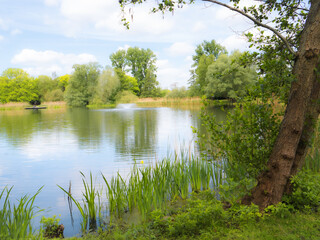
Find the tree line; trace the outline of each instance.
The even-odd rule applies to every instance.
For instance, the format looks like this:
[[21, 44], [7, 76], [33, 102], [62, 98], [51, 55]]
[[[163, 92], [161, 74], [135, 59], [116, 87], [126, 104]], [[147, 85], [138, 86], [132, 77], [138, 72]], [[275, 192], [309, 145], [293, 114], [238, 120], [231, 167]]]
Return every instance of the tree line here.
[[229, 55], [224, 47], [212, 40], [213, 41], [205, 41], [197, 46], [193, 58], [194, 62], [191, 71], [190, 87], [187, 90], [185, 87], [172, 89], [172, 91], [160, 89], [156, 73], [156, 55], [149, 49], [144, 49], [136, 47], [131, 47], [126, 50], [121, 49], [110, 55], [112, 66], [103, 68], [97, 63], [79, 64], [73, 65], [73, 73], [57, 77], [52, 77], [41, 75], [35, 78], [30, 76], [28, 73], [21, 69], [10, 68], [4, 71], [0, 77], [0, 103], [17, 102], [29, 102], [33, 104], [48, 101], [61, 101], [65, 100], [69, 106], [80, 107], [85, 106], [89, 104], [94, 105], [112, 104], [122, 98], [145, 97], [166, 97], [177, 98], [199, 96], [203, 96], [214, 99], [233, 99], [244, 96], [247, 88], [256, 82], [257, 76], [254, 66], [242, 65], [241, 60], [244, 54], [238, 51], [234, 51]]

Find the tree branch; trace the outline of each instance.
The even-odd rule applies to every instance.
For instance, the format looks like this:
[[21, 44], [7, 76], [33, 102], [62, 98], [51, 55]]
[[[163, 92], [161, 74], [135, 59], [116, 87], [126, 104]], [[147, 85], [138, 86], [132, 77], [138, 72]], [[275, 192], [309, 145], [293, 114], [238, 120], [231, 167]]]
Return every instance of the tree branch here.
[[213, 0], [201, 0], [205, 2], [210, 2], [227, 8], [231, 10], [239, 13], [252, 21], [257, 25], [267, 29], [271, 31], [281, 39], [284, 43], [289, 51], [295, 56], [296, 56], [296, 52], [292, 49], [289, 43], [285, 37], [279, 32], [275, 29], [268, 25], [264, 24], [241, 10], [230, 6], [221, 2]]

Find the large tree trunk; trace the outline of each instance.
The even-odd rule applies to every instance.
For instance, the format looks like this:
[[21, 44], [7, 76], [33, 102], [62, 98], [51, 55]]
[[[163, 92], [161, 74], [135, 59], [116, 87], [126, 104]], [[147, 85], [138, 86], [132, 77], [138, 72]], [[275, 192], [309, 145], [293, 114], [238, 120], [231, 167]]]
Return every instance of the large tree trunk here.
[[262, 173], [259, 177], [257, 186], [252, 191], [252, 195], [243, 199], [244, 203], [252, 202], [258, 205], [261, 210], [270, 205], [279, 203], [284, 193], [288, 189], [290, 177], [298, 172], [304, 162], [307, 147], [313, 133], [316, 119], [318, 119], [320, 107], [319, 97], [320, 97], [320, 0], [312, 0], [310, 9], [304, 29], [301, 34], [301, 38], [296, 60], [294, 65], [293, 72], [297, 80], [292, 83], [289, 100], [277, 139], [267, 165], [267, 170]]

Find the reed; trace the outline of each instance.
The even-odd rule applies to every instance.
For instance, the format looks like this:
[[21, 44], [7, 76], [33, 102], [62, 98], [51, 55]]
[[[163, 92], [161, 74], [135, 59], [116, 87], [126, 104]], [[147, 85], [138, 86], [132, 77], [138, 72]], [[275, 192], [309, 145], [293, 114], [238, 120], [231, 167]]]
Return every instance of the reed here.
[[[176, 199], [187, 199], [192, 191], [197, 192], [208, 189], [216, 190], [224, 179], [223, 166], [217, 167], [218, 164], [196, 158], [190, 154], [182, 152], [179, 155], [175, 153], [174, 158], [168, 157], [159, 162], [156, 162], [147, 166], [142, 166], [135, 164], [128, 177], [125, 179], [118, 173], [109, 180], [101, 173], [104, 185], [104, 189], [107, 200], [105, 211], [109, 218], [109, 227], [113, 222], [125, 217], [129, 219], [131, 214], [139, 213], [139, 219], [145, 220], [149, 218], [149, 214], [156, 209], [165, 209], [169, 201]], [[98, 210], [100, 215], [101, 210], [100, 199], [100, 195], [94, 186], [91, 172], [89, 183], [86, 179], [84, 174], [81, 172], [84, 189], [82, 203], [73, 198], [70, 191], [67, 191], [59, 186], [69, 197], [76, 205], [82, 217], [82, 231], [86, 232], [89, 222], [89, 229], [92, 230], [96, 228], [96, 220]]]
[[26, 239], [33, 234], [33, 228], [31, 222], [34, 217], [43, 210], [38, 208], [34, 206], [34, 202], [36, 197], [41, 191], [43, 187], [42, 187], [32, 196], [25, 195], [18, 200], [18, 205], [10, 203], [9, 196], [13, 187], [9, 188], [5, 187], [2, 191], [0, 195], [0, 201], [3, 199], [2, 209], [0, 211], [0, 239]]
[[[84, 174], [80, 171], [80, 173], [82, 176], [82, 180], [84, 188], [84, 192], [82, 192], [82, 196], [83, 196], [82, 200], [82, 204], [72, 196], [71, 192], [71, 188], [69, 186], [69, 191], [65, 190], [65, 189], [58, 185], [57, 186], [68, 195], [68, 196], [76, 206], [78, 209], [80, 213], [82, 218], [81, 227], [82, 232], [84, 233], [88, 231], [92, 231], [97, 229], [97, 217], [98, 213], [100, 217], [101, 210], [100, 197], [99, 191], [95, 188], [93, 181], [92, 173], [90, 171], [90, 181], [88, 182]], [[69, 206], [70, 208], [70, 203]]]

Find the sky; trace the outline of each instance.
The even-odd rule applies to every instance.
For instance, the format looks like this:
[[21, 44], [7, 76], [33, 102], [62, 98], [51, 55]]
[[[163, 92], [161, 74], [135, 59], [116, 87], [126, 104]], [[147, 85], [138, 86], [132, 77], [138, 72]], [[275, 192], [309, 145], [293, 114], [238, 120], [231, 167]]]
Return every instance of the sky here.
[[[248, 50], [248, 44], [243, 36], [244, 32], [252, 29], [253, 25], [244, 17], [225, 8], [199, 1], [194, 4], [178, 9], [172, 14], [151, 13], [150, 9], [156, 1], [150, 0], [145, 4], [129, 9], [133, 16], [130, 20], [130, 29], [128, 30], [121, 24], [121, 10], [116, 0], [0, 0], [0, 73], [9, 68], [22, 68], [32, 76], [45, 75], [52, 76], [53, 72], [58, 76], [72, 73], [72, 65], [77, 64], [84, 64], [90, 62], [98, 62], [102, 67], [111, 66], [110, 55], [120, 49], [131, 47], [149, 48], [157, 55], [157, 78], [162, 88], [168, 88], [188, 86], [192, 59], [196, 46], [205, 40], [209, 41], [213, 40], [226, 47], [229, 53], [237, 49], [243, 51]], [[255, 0], [245, 0], [246, 4], [252, 4]]]

